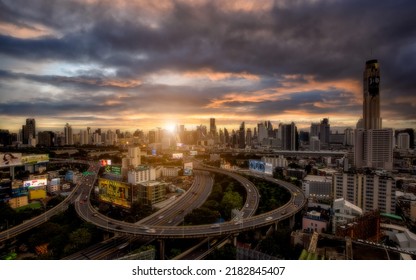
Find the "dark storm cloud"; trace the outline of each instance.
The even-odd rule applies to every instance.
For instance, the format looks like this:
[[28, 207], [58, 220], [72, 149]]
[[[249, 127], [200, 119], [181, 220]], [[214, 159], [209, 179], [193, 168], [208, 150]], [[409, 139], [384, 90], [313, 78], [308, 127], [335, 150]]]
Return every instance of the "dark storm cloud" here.
[[[411, 103], [402, 101], [413, 96], [416, 83], [413, 77], [416, 69], [416, 30], [413, 26], [416, 2], [408, 0], [354, 1], [288, 1], [283, 6], [280, 0], [270, 9], [248, 10], [228, 10], [222, 7], [222, 3], [210, 1], [198, 5], [176, 1], [172, 1], [172, 7], [153, 19], [140, 9], [140, 4], [125, 3], [124, 8], [117, 7], [117, 3], [108, 1], [85, 4], [80, 1], [53, 2], [44, 0], [31, 1], [0, 1], [0, 21], [26, 27], [38, 24], [54, 30], [47, 36], [27, 39], [9, 35], [0, 35], [0, 54], [24, 60], [43, 62], [53, 61], [90, 64], [115, 69], [115, 78], [119, 81], [140, 80], [148, 75], [168, 71], [181, 73], [209, 69], [215, 72], [248, 73], [261, 76], [261, 80], [256, 85], [244, 89], [233, 86], [211, 86], [207, 88], [167, 86], [159, 85], [156, 80], [152, 85], [131, 86], [127, 97], [119, 101], [126, 108], [135, 107], [147, 112], [158, 109], [173, 111], [181, 105], [186, 113], [204, 112], [211, 99], [219, 99], [231, 92], [241, 92], [248, 94], [280, 86], [281, 77], [287, 75], [314, 76], [317, 82], [324, 82], [348, 79], [361, 81], [365, 60], [374, 57], [380, 60], [382, 79], [382, 94], [392, 100], [396, 100], [387, 112], [392, 116], [404, 116], [414, 118], [415, 107]], [[225, 112], [229, 109], [247, 106], [248, 111], [266, 115], [289, 109], [297, 109], [312, 113], [355, 113], [359, 116], [362, 108], [352, 101], [352, 92], [347, 98], [337, 89], [332, 92], [312, 91], [308, 93], [295, 93], [288, 99], [256, 102], [225, 102], [226, 108], [217, 108], [215, 112]], [[122, 89], [118, 84], [109, 85], [104, 82], [109, 78], [86, 73], [71, 77], [19, 74], [3, 71], [0, 77], [11, 79], [22, 78], [61, 87], [76, 86], [92, 92], [115, 88]], [[83, 104], [73, 104], [76, 110], [83, 110]], [[45, 107], [52, 112], [56, 111], [52, 107], [58, 104]], [[93, 111], [101, 107], [89, 104]]]

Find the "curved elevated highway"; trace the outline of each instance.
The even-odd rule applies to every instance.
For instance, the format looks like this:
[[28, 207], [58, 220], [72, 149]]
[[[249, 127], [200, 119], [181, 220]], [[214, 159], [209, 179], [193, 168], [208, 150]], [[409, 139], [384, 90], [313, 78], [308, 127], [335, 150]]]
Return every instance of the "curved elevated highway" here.
[[[238, 180], [248, 191], [247, 199], [245, 204], [241, 211], [243, 214], [243, 218], [237, 221], [231, 221], [218, 224], [213, 224], [193, 226], [175, 226], [172, 221], [172, 225], [162, 226], [163, 222], [167, 219], [171, 220], [176, 212], [172, 212], [173, 214], [165, 219], [165, 216], [161, 214], [156, 218], [144, 223], [132, 224], [110, 219], [106, 216], [95, 213], [89, 203], [81, 203], [82, 195], [78, 196], [75, 205], [80, 217], [106, 230], [121, 233], [145, 237], [166, 239], [171, 238], [196, 238], [220, 236], [239, 233], [239, 232], [274, 224], [290, 217], [301, 211], [307, 201], [306, 197], [297, 187], [290, 183], [270, 178], [267, 180], [272, 180], [291, 193], [291, 197], [289, 201], [281, 207], [264, 214], [252, 216], [257, 209], [259, 196], [256, 188], [249, 180], [235, 173], [230, 172], [214, 168], [201, 168], [202, 171], [217, 172], [230, 176]], [[178, 218], [174, 223], [178, 225]]]

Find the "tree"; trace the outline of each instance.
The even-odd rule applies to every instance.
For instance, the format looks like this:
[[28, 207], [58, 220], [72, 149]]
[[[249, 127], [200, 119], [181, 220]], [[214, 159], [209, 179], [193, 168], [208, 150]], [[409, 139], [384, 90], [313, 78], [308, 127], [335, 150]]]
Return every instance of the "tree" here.
[[90, 243], [91, 241], [91, 233], [85, 228], [79, 228], [71, 233], [69, 237], [70, 240], [73, 246], [74, 247], [79, 248]]
[[231, 210], [234, 209], [241, 209], [243, 205], [243, 199], [239, 193], [238, 192], [228, 191], [227, 193], [226, 191], [221, 202], [221, 207], [224, 218], [229, 219], [231, 216]]

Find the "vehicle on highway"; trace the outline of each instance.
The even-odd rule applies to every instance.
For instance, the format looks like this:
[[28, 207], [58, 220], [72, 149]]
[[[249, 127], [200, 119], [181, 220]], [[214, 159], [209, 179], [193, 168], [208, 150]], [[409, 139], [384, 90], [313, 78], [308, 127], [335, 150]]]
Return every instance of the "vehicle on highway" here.
[[154, 229], [149, 229], [145, 231], [148, 233], [154, 233], [157, 231]]
[[147, 226], [140, 226], [139, 229], [144, 230], [146, 230], [151, 229]]
[[270, 216], [266, 218], [265, 217], [265, 221], [269, 221], [273, 219], [274, 218]]
[[160, 219], [161, 219], [165, 216], [162, 215], [157, 218]]
[[247, 209], [249, 206], [248, 202], [245, 206]]
[[242, 220], [239, 220], [234, 223], [235, 225], [242, 224]]
[[281, 212], [281, 216], [282, 215], [286, 214], [286, 210], [284, 210]]
[[217, 224], [214, 224], [209, 227], [213, 228], [217, 228], [221, 225]]

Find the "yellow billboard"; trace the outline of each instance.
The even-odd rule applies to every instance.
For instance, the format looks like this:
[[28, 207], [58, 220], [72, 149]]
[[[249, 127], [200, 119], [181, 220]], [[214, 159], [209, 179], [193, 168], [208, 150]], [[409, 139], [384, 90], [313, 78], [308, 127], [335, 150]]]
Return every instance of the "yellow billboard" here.
[[21, 157], [22, 164], [35, 164], [45, 162], [49, 162], [49, 154], [36, 154], [32, 155], [25, 155]]
[[130, 184], [118, 181], [108, 179], [104, 178], [99, 178], [99, 199], [102, 201], [128, 208], [130, 208], [131, 204], [131, 188]]
[[29, 199], [32, 200], [41, 199], [46, 198], [46, 190], [44, 189], [37, 189], [33, 190], [29, 190]]

